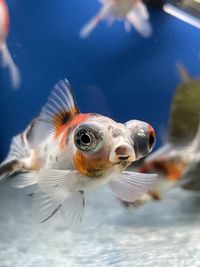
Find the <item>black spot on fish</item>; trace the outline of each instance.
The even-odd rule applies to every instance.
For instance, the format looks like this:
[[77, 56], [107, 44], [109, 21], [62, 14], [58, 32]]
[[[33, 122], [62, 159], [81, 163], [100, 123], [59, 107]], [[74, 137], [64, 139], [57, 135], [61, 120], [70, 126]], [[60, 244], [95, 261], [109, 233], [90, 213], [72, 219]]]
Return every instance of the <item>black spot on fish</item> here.
[[52, 160], [52, 155], [50, 155], [49, 159]]
[[[85, 205], [85, 200], [83, 196], [83, 204], [82, 202], [84, 208]], [[78, 192], [82, 195], [84, 195], [84, 191], [80, 191]]]
[[45, 146], [44, 151], [47, 152], [47, 150], [48, 146]]
[[58, 161], [58, 157], [56, 155], [56, 163]]
[[123, 134], [122, 130], [118, 129], [113, 129], [112, 134], [114, 138], [119, 136], [123, 135]]
[[67, 112], [66, 111], [64, 115], [63, 113], [62, 119], [62, 123], [61, 124], [63, 125], [67, 123], [70, 119], [71, 115], [71, 113]]

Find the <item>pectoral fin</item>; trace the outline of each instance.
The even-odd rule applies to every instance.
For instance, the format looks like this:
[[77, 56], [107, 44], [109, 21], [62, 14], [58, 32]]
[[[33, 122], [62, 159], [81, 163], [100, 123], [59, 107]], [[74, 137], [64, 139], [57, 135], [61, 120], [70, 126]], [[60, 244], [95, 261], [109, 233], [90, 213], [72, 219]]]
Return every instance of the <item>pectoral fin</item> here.
[[156, 180], [157, 175], [153, 174], [145, 174], [132, 172], [128, 172], [126, 171], [120, 176], [111, 180], [109, 183], [110, 187], [117, 197], [124, 201], [131, 202], [133, 202], [138, 199], [151, 188], [154, 184]]

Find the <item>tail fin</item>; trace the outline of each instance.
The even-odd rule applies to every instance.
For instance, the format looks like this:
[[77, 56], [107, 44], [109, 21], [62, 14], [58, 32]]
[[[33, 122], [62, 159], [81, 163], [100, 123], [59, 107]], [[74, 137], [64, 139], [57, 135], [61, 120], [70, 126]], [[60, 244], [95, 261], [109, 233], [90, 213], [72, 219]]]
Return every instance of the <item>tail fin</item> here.
[[21, 80], [19, 71], [17, 67], [12, 58], [7, 46], [6, 43], [3, 43], [0, 48], [0, 49], [2, 53], [3, 59], [5, 66], [8, 66], [10, 73], [12, 83], [13, 87], [17, 89], [19, 87]]
[[133, 26], [141, 35], [142, 36], [146, 38], [150, 37], [152, 33], [152, 29], [151, 25], [149, 21], [149, 15], [148, 11], [144, 3], [137, 1], [139, 2], [135, 3], [134, 7], [127, 15], [127, 19]]
[[5, 160], [0, 164], [0, 182], [5, 180], [11, 176], [16, 173], [27, 171], [27, 166], [31, 165], [30, 164], [31, 157], [32, 151], [30, 148], [26, 139], [26, 130], [25, 132], [14, 137], [12, 140], [9, 153]]

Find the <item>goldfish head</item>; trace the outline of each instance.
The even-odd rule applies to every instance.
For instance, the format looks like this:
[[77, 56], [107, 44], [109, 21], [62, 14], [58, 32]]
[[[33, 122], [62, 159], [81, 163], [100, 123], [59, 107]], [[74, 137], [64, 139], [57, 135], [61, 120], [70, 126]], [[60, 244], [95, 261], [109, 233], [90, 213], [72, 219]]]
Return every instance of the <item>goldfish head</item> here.
[[152, 150], [155, 140], [155, 133], [152, 127], [148, 124], [141, 121], [131, 120], [124, 124], [118, 123], [106, 117], [99, 115], [91, 115], [88, 119], [76, 126], [73, 133], [74, 145], [74, 153], [73, 160], [75, 168], [81, 173], [94, 178], [103, 176], [105, 173], [114, 171], [121, 172], [129, 166], [133, 162], [148, 154]]

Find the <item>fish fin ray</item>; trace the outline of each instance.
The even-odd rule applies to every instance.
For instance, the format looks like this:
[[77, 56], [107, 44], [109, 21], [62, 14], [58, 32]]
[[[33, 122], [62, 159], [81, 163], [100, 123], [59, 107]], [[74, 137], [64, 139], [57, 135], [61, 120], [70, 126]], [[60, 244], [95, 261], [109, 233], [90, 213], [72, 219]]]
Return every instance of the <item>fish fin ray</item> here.
[[78, 227], [81, 223], [83, 218], [84, 212], [85, 201], [84, 198], [84, 192], [82, 191], [77, 191], [79, 192], [74, 192], [68, 195], [68, 196], [63, 203], [62, 209], [62, 213], [66, 224], [68, 228], [74, 229]]
[[26, 160], [26, 163], [28, 160], [31, 161], [31, 150], [26, 140], [24, 133], [22, 133], [12, 138], [12, 139], [9, 152], [6, 158], [0, 165], [0, 181], [2, 181], [9, 177], [15, 173], [22, 171], [26, 171], [26, 167], [23, 161]]
[[117, 197], [124, 201], [131, 202], [133, 202], [137, 200], [153, 186], [156, 180], [157, 175], [153, 174], [145, 174], [126, 171], [122, 173], [122, 175], [116, 178], [110, 180], [109, 185], [110, 187]]
[[52, 195], [51, 193], [44, 192], [39, 186], [32, 191], [30, 191], [29, 196], [31, 196], [33, 201], [33, 209], [34, 215], [41, 223], [45, 222], [51, 218], [60, 210], [65, 222], [66, 226], [71, 229], [76, 228], [80, 225], [81, 222], [83, 217], [85, 201], [84, 198], [84, 191], [69, 192], [62, 196], [63, 197], [59, 199], [58, 200], [56, 195]]
[[48, 170], [44, 170], [40, 171], [39, 176], [39, 182], [40, 186], [45, 190], [43, 191], [49, 192], [54, 194], [55, 191], [59, 189], [60, 191], [65, 192], [70, 192], [78, 188], [79, 186], [79, 178], [78, 178], [80, 175], [78, 171], [67, 170], [49, 169]]
[[79, 109], [76, 102], [71, 86], [67, 79], [59, 81], [54, 87], [54, 89], [51, 93], [46, 104], [44, 105], [38, 118], [35, 120], [29, 136], [29, 141], [32, 145], [37, 146], [45, 139], [51, 134], [52, 134], [61, 127], [66, 124], [76, 115], [80, 113]]
[[23, 173], [17, 174], [11, 182], [12, 186], [16, 188], [23, 188], [34, 185], [38, 183], [37, 177], [37, 173], [35, 172], [26, 172], [28, 173]]
[[32, 200], [33, 213], [37, 220], [41, 223], [43, 223], [47, 221], [55, 215], [60, 209], [63, 203], [55, 199], [50, 195], [42, 191], [41, 190], [39, 187], [35, 187], [33, 191], [29, 193], [29, 196], [31, 196]]

